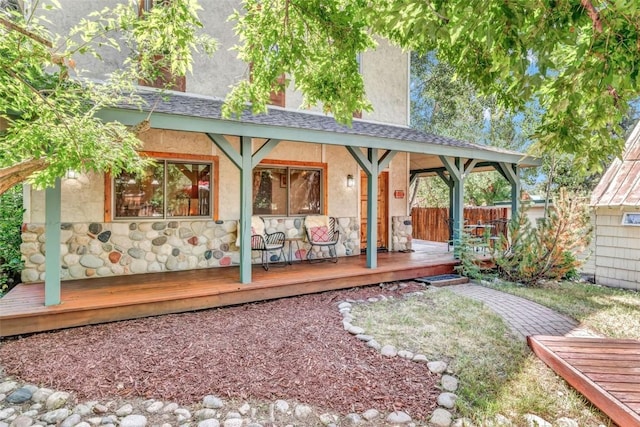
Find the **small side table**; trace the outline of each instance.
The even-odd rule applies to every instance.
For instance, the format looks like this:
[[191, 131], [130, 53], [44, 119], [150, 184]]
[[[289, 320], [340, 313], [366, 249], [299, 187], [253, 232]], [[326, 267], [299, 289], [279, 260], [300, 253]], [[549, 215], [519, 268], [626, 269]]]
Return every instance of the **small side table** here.
[[293, 245], [295, 242], [296, 249], [298, 253], [300, 250], [300, 242], [304, 241], [304, 237], [300, 236], [296, 236], [298, 237], [289, 237], [285, 238], [285, 242], [288, 242], [288, 261], [289, 265], [291, 265], [293, 260], [293, 256], [296, 252], [292, 252]]

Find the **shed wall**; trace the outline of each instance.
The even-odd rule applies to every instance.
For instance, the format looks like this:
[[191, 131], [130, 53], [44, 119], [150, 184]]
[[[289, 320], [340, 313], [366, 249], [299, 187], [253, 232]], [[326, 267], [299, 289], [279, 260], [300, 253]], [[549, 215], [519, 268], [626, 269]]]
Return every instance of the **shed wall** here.
[[636, 290], [640, 290], [640, 226], [621, 226], [623, 214], [627, 212], [637, 212], [637, 209], [623, 208], [595, 208], [595, 279], [598, 284], [609, 286]]

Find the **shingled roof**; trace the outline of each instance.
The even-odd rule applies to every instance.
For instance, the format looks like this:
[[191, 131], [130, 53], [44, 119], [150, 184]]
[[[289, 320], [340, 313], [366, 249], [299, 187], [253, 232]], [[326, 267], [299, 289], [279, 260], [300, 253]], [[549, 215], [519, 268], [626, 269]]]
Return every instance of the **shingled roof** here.
[[622, 159], [616, 158], [607, 170], [596, 187], [593, 191], [591, 199], [591, 205], [608, 207], [623, 206], [640, 207], [640, 120], [636, 125], [626, 142], [624, 155]]
[[[141, 110], [167, 114], [259, 125], [276, 126], [284, 128], [329, 132], [339, 134], [389, 139], [390, 143], [407, 141], [456, 148], [477, 150], [485, 153], [490, 157], [492, 152], [516, 156], [523, 158], [528, 157], [522, 153], [490, 146], [481, 145], [427, 133], [405, 126], [378, 123], [361, 120], [354, 120], [351, 126], [342, 125], [336, 122], [333, 117], [319, 113], [295, 111], [287, 109], [269, 108], [267, 114], [252, 114], [247, 110], [239, 117], [228, 119], [222, 117], [223, 100], [207, 97], [195, 96], [190, 94], [172, 93], [159, 99], [157, 92], [138, 92], [144, 102]], [[135, 105], [119, 105], [120, 109], [140, 109]], [[532, 164], [537, 164], [535, 159]]]

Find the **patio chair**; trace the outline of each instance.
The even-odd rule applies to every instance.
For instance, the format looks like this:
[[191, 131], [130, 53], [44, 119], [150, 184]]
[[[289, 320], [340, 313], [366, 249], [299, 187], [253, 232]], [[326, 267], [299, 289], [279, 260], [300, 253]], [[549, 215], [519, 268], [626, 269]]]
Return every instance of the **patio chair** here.
[[[307, 259], [310, 263], [330, 260], [335, 263], [338, 261], [336, 246], [339, 240], [339, 231], [335, 229], [336, 222], [335, 218], [322, 215], [314, 215], [305, 217], [304, 225], [307, 239], [311, 246], [307, 254]], [[326, 247], [329, 253], [329, 258], [318, 258], [312, 248], [317, 247], [321, 250]]]
[[261, 260], [263, 268], [268, 272], [270, 265], [270, 252], [279, 252], [278, 259], [283, 267], [287, 261], [284, 253], [285, 239], [285, 234], [282, 232], [275, 232], [270, 234], [266, 232], [264, 221], [260, 216], [252, 216], [251, 223], [251, 249], [254, 251], [261, 251]]

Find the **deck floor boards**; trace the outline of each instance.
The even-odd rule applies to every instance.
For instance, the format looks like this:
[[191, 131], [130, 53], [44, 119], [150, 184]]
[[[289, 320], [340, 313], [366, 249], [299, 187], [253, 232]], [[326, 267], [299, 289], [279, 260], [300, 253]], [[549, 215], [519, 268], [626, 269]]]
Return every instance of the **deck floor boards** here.
[[259, 265], [252, 268], [252, 284], [241, 284], [239, 280], [239, 270], [237, 266], [196, 270], [63, 281], [61, 287], [61, 304], [53, 306], [44, 306], [44, 284], [40, 283], [18, 285], [0, 300], [0, 337], [104, 322], [223, 306], [335, 289], [339, 289], [397, 280], [404, 280], [429, 275], [452, 273], [456, 263], [451, 253], [435, 253], [425, 252], [403, 253], [378, 253], [378, 266], [374, 269], [367, 268], [365, 256], [341, 257], [338, 263], [310, 264], [306, 262], [298, 262], [283, 267], [274, 266], [266, 272]]
[[535, 354], [557, 373], [620, 426], [640, 426], [640, 341], [618, 339], [545, 336], [530, 336], [527, 341]]

